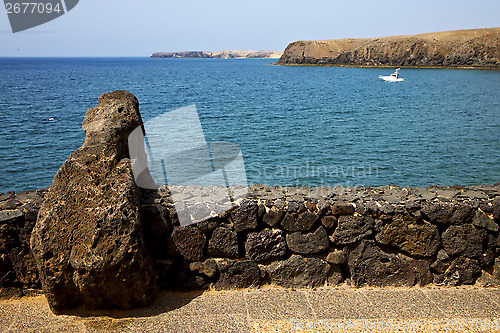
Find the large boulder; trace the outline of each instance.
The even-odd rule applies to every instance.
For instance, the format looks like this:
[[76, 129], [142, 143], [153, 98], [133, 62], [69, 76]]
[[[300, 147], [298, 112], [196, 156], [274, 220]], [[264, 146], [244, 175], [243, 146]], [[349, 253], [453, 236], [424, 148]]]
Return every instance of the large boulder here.
[[375, 224], [375, 221], [373, 217], [369, 215], [365, 216], [343, 215], [338, 218], [338, 225], [330, 239], [334, 245], [344, 245], [356, 242], [366, 238], [373, 233], [373, 229]]
[[237, 261], [229, 259], [221, 259], [217, 264], [220, 275], [218, 280], [215, 284], [215, 289], [218, 290], [237, 289], [258, 287], [260, 283], [262, 275], [259, 266], [253, 261], [249, 260], [241, 261]]
[[138, 101], [133, 95], [125, 91], [117, 91], [100, 95], [98, 106], [88, 110], [82, 126], [86, 136], [83, 145], [66, 160], [56, 174], [40, 210], [31, 238], [31, 248], [36, 261], [43, 289], [52, 310], [59, 314], [83, 304], [88, 309], [115, 307], [128, 308], [150, 304], [155, 296], [156, 277], [151, 260], [144, 247], [140, 215], [140, 190], [135, 183], [128, 148], [128, 135], [136, 128], [142, 125]]
[[452, 225], [443, 233], [442, 238], [444, 248], [447, 254], [452, 256], [459, 255], [469, 258], [477, 258], [481, 256], [483, 249], [483, 243], [487, 237], [487, 233], [485, 230], [479, 229], [470, 224], [466, 224], [462, 225]]
[[208, 244], [208, 253], [210, 256], [223, 257], [238, 257], [239, 252], [237, 236], [236, 232], [228, 228], [222, 227], [217, 227], [213, 232]]
[[374, 241], [369, 240], [365, 240], [350, 252], [348, 258], [348, 266], [354, 286], [359, 287], [367, 285], [381, 287], [389, 286], [402, 287], [411, 287], [416, 281], [416, 275], [414, 263], [412, 259], [401, 254], [388, 253], [379, 248]]
[[288, 288], [300, 287], [319, 287], [324, 285], [330, 269], [330, 265], [322, 259], [316, 258], [308, 258], [298, 255], [293, 255], [285, 261], [276, 261], [265, 268], [270, 277], [271, 283], [277, 285]]
[[252, 232], [248, 234], [245, 244], [245, 249], [247, 258], [257, 261], [263, 261], [282, 257], [287, 253], [287, 248], [283, 231], [278, 229], [265, 229], [258, 232]]
[[438, 250], [440, 243], [440, 239], [437, 226], [424, 221], [418, 223], [416, 219], [407, 214], [402, 215], [398, 215], [389, 223], [384, 226], [381, 232], [376, 235], [376, 239], [379, 243], [396, 247], [412, 255], [429, 257], [434, 255]]
[[286, 235], [286, 242], [290, 250], [296, 253], [303, 254], [311, 254], [320, 253], [326, 251], [329, 247], [329, 242], [328, 235], [326, 231], [322, 225], [315, 232], [307, 233], [297, 232], [290, 234]]

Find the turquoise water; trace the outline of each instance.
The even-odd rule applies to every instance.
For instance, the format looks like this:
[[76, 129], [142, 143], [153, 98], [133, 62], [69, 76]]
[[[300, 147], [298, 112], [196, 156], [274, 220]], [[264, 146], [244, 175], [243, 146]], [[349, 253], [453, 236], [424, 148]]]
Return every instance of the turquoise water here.
[[129, 90], [138, 97], [144, 122], [171, 109], [196, 104], [207, 141], [228, 141], [238, 144], [243, 152], [249, 183], [263, 183], [271, 185], [311, 185], [375, 186], [389, 184], [419, 186], [493, 183], [500, 182], [500, 71], [476, 70], [403, 69], [400, 75], [406, 79], [403, 83], [390, 83], [379, 80], [378, 75], [391, 73], [391, 69], [372, 69], [325, 67], [272, 66], [267, 60], [105, 58], [101, 59], [0, 59], [0, 192], [48, 187], [61, 163], [83, 143], [84, 135], [80, 127], [86, 110], [97, 104], [97, 98], [101, 93], [119, 89]]

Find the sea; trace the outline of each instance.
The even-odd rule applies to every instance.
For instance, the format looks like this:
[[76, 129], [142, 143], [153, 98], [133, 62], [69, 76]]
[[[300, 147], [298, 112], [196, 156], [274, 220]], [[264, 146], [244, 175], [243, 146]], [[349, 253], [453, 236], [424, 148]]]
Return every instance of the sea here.
[[392, 184], [400, 186], [461, 185], [495, 184], [500, 181], [500, 70], [432, 69], [401, 69], [400, 74], [406, 81], [393, 83], [380, 80], [377, 76], [391, 74], [394, 69], [271, 65], [271, 59], [160, 59], [138, 58], [0, 58], [0, 192], [30, 190], [49, 186], [57, 170], [70, 154], [81, 146], [85, 137], [81, 125], [87, 109], [96, 106], [100, 94], [116, 90], [128, 90], [138, 98], [143, 121], [147, 121], [172, 110], [195, 104], [206, 142], [224, 141], [238, 145], [242, 153], [248, 183], [290, 186], [378, 186]]

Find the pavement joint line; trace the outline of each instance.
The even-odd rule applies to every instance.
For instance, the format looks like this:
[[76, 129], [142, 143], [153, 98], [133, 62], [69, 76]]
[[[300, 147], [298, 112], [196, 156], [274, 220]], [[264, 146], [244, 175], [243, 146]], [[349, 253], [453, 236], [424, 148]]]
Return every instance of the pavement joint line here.
[[315, 310], [310, 301], [308, 293], [310, 291], [306, 290], [303, 290], [301, 291], [305, 296], [306, 301], [309, 306], [311, 310], [313, 315], [313, 319], [318, 320], [318, 317]]
[[250, 314], [249, 310], [249, 306], [247, 298], [247, 294], [249, 293], [249, 290], [248, 290], [243, 293], [244, 302], [245, 302], [246, 313], [246, 317], [247, 325], [250, 326], [251, 324]]
[[426, 293], [424, 289], [419, 289], [419, 291], [423, 293], [429, 300], [442, 314], [444, 316], [450, 315], [450, 313], [446, 313], [435, 301], [431, 299], [427, 293]]

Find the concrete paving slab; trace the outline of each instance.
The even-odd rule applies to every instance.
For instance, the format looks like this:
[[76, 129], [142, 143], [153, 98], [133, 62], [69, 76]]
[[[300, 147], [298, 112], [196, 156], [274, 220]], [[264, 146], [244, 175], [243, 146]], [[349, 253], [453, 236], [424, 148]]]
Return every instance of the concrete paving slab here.
[[424, 295], [420, 289], [411, 289], [403, 288], [384, 290], [386, 289], [369, 289], [363, 288], [358, 291], [365, 296], [370, 304], [380, 313], [380, 318], [440, 318], [445, 317], [445, 314], [429, 299]]
[[204, 332], [230, 333], [243, 332], [390, 332], [500, 332], [500, 288], [451, 288], [436, 287], [424, 288], [325, 288], [292, 290], [268, 287], [256, 290], [214, 291], [191, 293], [162, 293], [152, 307], [127, 311], [76, 311], [71, 315], [53, 315], [44, 296], [26, 297], [16, 300], [0, 300], [0, 332], [187, 332], [191, 333]]
[[282, 289], [264, 289], [260, 290], [252, 290], [244, 294], [247, 302], [248, 310], [248, 320], [267, 320], [300, 319], [314, 319], [314, 313], [311, 307], [308, 303], [305, 295], [303, 291]]
[[326, 319], [345, 319], [349, 318], [353, 319], [362, 318], [379, 318], [384, 315], [379, 313], [378, 309], [368, 302], [365, 296], [357, 290], [350, 288], [340, 288], [336, 289], [330, 288], [320, 288], [316, 290], [307, 290], [303, 291], [308, 295], [308, 298], [319, 320]]
[[456, 288], [421, 288], [422, 292], [444, 313], [444, 317], [461, 318], [485, 318], [498, 317], [500, 314], [500, 307], [482, 292], [481, 288], [467, 287], [458, 287]]

